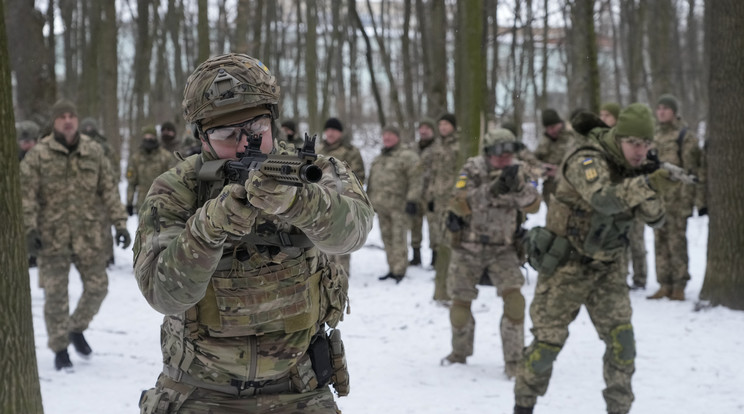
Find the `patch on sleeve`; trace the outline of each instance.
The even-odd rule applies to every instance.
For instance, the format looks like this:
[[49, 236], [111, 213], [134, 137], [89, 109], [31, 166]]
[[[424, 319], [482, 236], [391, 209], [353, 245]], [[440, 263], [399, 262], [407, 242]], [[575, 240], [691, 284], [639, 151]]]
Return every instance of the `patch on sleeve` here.
[[585, 179], [589, 182], [595, 182], [598, 178], [598, 173], [595, 166], [594, 162], [592, 158], [587, 158], [582, 161], [583, 169], [584, 167]]
[[467, 175], [463, 174], [460, 174], [456, 183], [455, 187], [458, 189], [460, 189], [465, 188], [465, 187], [467, 183]]

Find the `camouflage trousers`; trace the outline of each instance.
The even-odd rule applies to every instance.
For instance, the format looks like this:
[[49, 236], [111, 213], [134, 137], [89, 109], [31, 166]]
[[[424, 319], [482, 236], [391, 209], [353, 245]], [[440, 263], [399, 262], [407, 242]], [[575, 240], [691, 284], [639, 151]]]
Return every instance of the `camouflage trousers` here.
[[104, 255], [106, 261], [114, 257], [114, 242], [112, 232], [112, 223], [103, 203], [101, 203], [99, 207], [99, 213], [101, 214], [102, 232], [102, 239], [101, 250], [100, 254]]
[[687, 222], [687, 214], [673, 211], [667, 211], [665, 222], [662, 227], [654, 231], [655, 239], [655, 247], [657, 280], [660, 285], [667, 285], [684, 289], [690, 278], [688, 271], [688, 254], [686, 234]]
[[418, 207], [417, 214], [411, 217], [411, 241], [410, 243], [412, 248], [422, 248], [423, 237], [422, 230], [424, 216], [425, 217], [428, 225], [429, 239], [429, 246], [432, 251], [434, 251], [440, 240], [440, 230], [437, 224], [436, 216], [435, 212], [428, 211], [426, 203], [421, 203]]
[[351, 254], [343, 254], [341, 255], [328, 255], [329, 260], [335, 263], [340, 266], [346, 271], [347, 277], [351, 277], [350, 268], [350, 260]]
[[382, 239], [386, 253], [389, 271], [396, 275], [405, 275], [408, 265], [408, 245], [407, 241], [408, 231], [410, 227], [410, 216], [401, 210], [385, 211], [377, 211]]
[[335, 414], [341, 413], [328, 386], [313, 391], [302, 393], [263, 394], [246, 396], [236, 396], [193, 386], [175, 381], [165, 375], [161, 374], [157, 382], [156, 387], [143, 393], [140, 403], [141, 414], [201, 414], [205, 413], [238, 414]]
[[530, 312], [533, 328], [534, 341], [525, 349], [522, 361], [519, 365], [515, 389], [515, 401], [517, 405], [529, 407], [535, 405], [537, 397], [546, 394], [554, 363], [569, 334], [568, 327], [578, 314], [582, 305], [586, 307], [592, 322], [606, 347], [603, 359], [603, 368], [606, 387], [602, 392], [609, 412], [628, 413], [634, 398], [631, 386], [631, 379], [634, 372], [635, 343], [631, 319], [632, 313], [627, 284], [625, 280], [626, 272], [619, 261], [608, 263], [593, 261], [583, 263], [578, 260], [569, 260], [565, 265], [558, 267], [551, 276], [540, 272]]
[[45, 256], [39, 257], [39, 277], [43, 282], [45, 293], [44, 313], [48, 337], [48, 347], [56, 352], [66, 349], [69, 344], [68, 332], [83, 332], [97, 313], [107, 293], [108, 279], [105, 269], [105, 258], [99, 254], [87, 257], [72, 256], [72, 262], [80, 274], [83, 285], [83, 291], [74, 311], [70, 316], [68, 289], [71, 260], [69, 256]]
[[469, 356], [473, 354], [475, 323], [469, 304], [477, 298], [478, 290], [476, 286], [483, 273], [487, 273], [499, 297], [504, 298], [504, 310], [500, 323], [500, 329], [504, 362], [516, 362], [521, 359], [524, 342], [524, 298], [519, 291], [525, 280], [520, 270], [516, 251], [513, 246], [490, 246], [472, 243], [464, 243], [457, 248], [452, 249], [452, 255], [449, 265], [447, 284], [447, 291], [453, 302], [450, 308], [450, 316], [452, 328], [452, 353], [462, 356]]
[[645, 237], [644, 239], [645, 223], [639, 219], [634, 219], [629, 232], [630, 252], [630, 259], [632, 263], [633, 272], [632, 279], [635, 284], [645, 286], [647, 281], [647, 263], [646, 258], [647, 252], [645, 246]]

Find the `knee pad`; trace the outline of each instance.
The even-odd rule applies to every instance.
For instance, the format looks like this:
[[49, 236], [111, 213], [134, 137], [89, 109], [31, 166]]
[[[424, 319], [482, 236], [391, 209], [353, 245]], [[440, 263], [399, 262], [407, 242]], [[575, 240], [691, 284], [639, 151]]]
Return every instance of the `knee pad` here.
[[528, 369], [537, 374], [542, 374], [548, 372], [551, 368], [561, 348], [560, 347], [542, 342], [536, 342], [531, 348], [526, 356], [527, 361], [526, 362]]
[[471, 302], [467, 302], [454, 300], [453, 301], [450, 308], [450, 319], [451, 323], [454, 328], [462, 328], [466, 326], [472, 317], [471, 310], [470, 311]]
[[512, 322], [518, 324], [524, 322], [525, 312], [525, 299], [518, 288], [505, 292], [503, 296], [504, 306], [504, 316]]
[[610, 335], [612, 343], [613, 358], [615, 362], [621, 365], [629, 365], [633, 363], [636, 353], [635, 346], [634, 333], [631, 323], [620, 325], [611, 330]]

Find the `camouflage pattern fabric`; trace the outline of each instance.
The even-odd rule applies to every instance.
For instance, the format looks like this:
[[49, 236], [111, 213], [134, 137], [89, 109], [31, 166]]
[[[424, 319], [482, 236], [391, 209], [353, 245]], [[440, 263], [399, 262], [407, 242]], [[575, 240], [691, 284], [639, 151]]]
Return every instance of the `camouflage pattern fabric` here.
[[173, 166], [175, 159], [168, 151], [161, 147], [159, 147], [151, 151], [140, 148], [131, 156], [128, 163], [126, 176], [128, 184], [127, 189], [127, 204], [135, 206], [135, 212], [147, 193], [156, 177], [163, 173]]
[[[336, 283], [346, 283], [344, 274], [339, 272], [339, 280], [327, 278], [337, 274], [328, 263], [325, 254], [345, 254], [362, 247], [372, 226], [373, 210], [360, 184], [344, 163], [320, 156], [316, 163], [323, 171], [322, 181], [299, 188], [297, 196], [289, 211], [270, 217], [259, 210], [250, 234], [244, 238], [226, 234], [216, 234], [208, 226], [204, 208], [199, 206], [199, 191], [208, 184], [220, 192], [224, 182], [199, 182], [196, 175], [198, 163], [214, 159], [208, 152], [187, 158], [155, 180], [141, 210], [134, 248], [136, 277], [141, 291], [152, 307], [165, 315], [161, 345], [165, 364], [208, 384], [225, 385], [235, 381], [269, 381], [288, 377], [290, 370], [307, 351], [310, 341], [332, 306], [322, 293], [327, 283], [329, 289], [341, 289]], [[268, 240], [281, 232], [296, 238], [304, 235], [312, 244], [306, 247], [272, 245]]]
[[[560, 166], [569, 149], [574, 145], [574, 134], [570, 131], [564, 128], [560, 133], [557, 139], [553, 139], [545, 135], [542, 136], [534, 153], [535, 158], [542, 162]], [[543, 182], [542, 193], [542, 197], [548, 207], [557, 185], [555, 177], [546, 177]]]
[[317, 154], [322, 154], [328, 157], [333, 157], [342, 161], [346, 162], [357, 177], [360, 182], [364, 183], [366, 178], [364, 163], [358, 148], [351, 144], [351, 139], [345, 135], [337, 142], [331, 145], [324, 141], [321, 142], [317, 150]]
[[[491, 168], [484, 156], [468, 158], [459, 175], [449, 209], [464, 219], [464, 227], [455, 239], [460, 241], [452, 246], [452, 255], [449, 265], [447, 284], [448, 295], [454, 300], [450, 312], [458, 312], [454, 303], [470, 303], [478, 296], [476, 285], [485, 271], [496, 289], [498, 297], [504, 297], [506, 293], [517, 293], [524, 284], [524, 277], [519, 269], [520, 263], [513, 242], [518, 209], [534, 213], [539, 209], [540, 197], [535, 187], [529, 183], [526, 175], [520, 174], [519, 191], [495, 196], [490, 192], [491, 183], [500, 177], [502, 170]], [[501, 319], [501, 338], [505, 362], [516, 362], [520, 359], [524, 345], [524, 307], [523, 296], [521, 300], [508, 304], [504, 299], [504, 314]], [[456, 326], [457, 316], [451, 314], [452, 326], [452, 353], [461, 356], [473, 355], [475, 321], [468, 305], [466, 310], [467, 316], [465, 325]]]
[[383, 148], [382, 153], [375, 158], [371, 165], [367, 193], [377, 214], [390, 272], [396, 275], [404, 275], [408, 266], [407, 231], [410, 227], [410, 218], [404, 211], [407, 202], [418, 202], [421, 197], [421, 183], [420, 162], [418, 154], [400, 144], [390, 148]]
[[[68, 344], [67, 332], [71, 329], [84, 330], [97, 312], [106, 293], [107, 285], [105, 262], [108, 258], [101, 255], [102, 235], [101, 231], [80, 231], [80, 229], [101, 229], [103, 219], [98, 209], [99, 204], [104, 204], [108, 216], [117, 228], [125, 228], [127, 215], [120, 201], [118, 189], [111, 179], [111, 168], [101, 146], [84, 135], [79, 135], [78, 145], [72, 152], [50, 135], [43, 138], [27, 155], [21, 163], [21, 177], [25, 190], [22, 198], [24, 225], [27, 231], [37, 229], [41, 237], [42, 247], [39, 253], [39, 278], [45, 289], [45, 313], [50, 348], [56, 352], [66, 348]], [[69, 264], [74, 262], [83, 280], [84, 290], [72, 317], [69, 317], [67, 287]]]
[[[121, 168], [119, 155], [111, 146], [108, 142], [107, 138], [96, 131], [94, 134], [88, 135], [95, 141], [101, 145], [104, 151], [105, 156], [109, 159], [111, 167], [111, 178], [117, 190], [121, 174]], [[101, 228], [102, 236], [102, 242], [101, 246], [103, 255], [108, 259], [114, 257], [113, 247], [114, 243], [111, 227], [112, 223], [106, 211], [104, 204], [100, 203], [98, 208], [102, 218], [102, 224]]]
[[[433, 218], [434, 214], [428, 210], [428, 204], [424, 199], [419, 203], [416, 214], [411, 219], [411, 248], [421, 248], [423, 239], [422, 231], [423, 219], [426, 215], [429, 226], [429, 247], [434, 251], [436, 244], [434, 241], [439, 239], [438, 228], [432, 229], [431, 223], [430, 216]], [[433, 145], [437, 139], [436, 135], [428, 140], [421, 140], [413, 146], [413, 150], [417, 152], [421, 161], [422, 195], [426, 195], [430, 180], [429, 178], [435, 165], [431, 156], [433, 149]]]
[[[641, 286], [645, 286], [647, 282], [647, 253], [645, 245], [645, 238], [644, 234], [645, 230], [645, 223], [641, 220], [635, 219], [632, 224], [628, 235], [630, 246], [629, 257], [631, 261], [633, 271], [632, 280], [635, 285]], [[667, 221], [670, 216], [667, 215]]]

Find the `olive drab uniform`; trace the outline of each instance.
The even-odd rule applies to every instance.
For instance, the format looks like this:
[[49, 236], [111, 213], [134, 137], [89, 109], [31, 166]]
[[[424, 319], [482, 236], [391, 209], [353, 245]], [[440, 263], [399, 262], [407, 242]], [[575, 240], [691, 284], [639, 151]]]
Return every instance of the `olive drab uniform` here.
[[406, 202], [413, 202], [418, 203], [421, 197], [421, 183], [420, 160], [417, 154], [400, 143], [388, 148], [383, 148], [381, 153], [372, 162], [367, 188], [367, 192], [377, 215], [390, 273], [400, 276], [404, 276], [408, 265], [407, 233], [410, 226], [410, 216], [405, 212]]
[[[681, 185], [673, 191], [664, 194], [663, 198], [667, 211], [667, 216], [664, 226], [654, 231], [655, 237], [656, 266], [657, 280], [660, 285], [683, 291], [690, 277], [688, 270], [688, 254], [686, 234], [687, 220], [692, 214], [694, 205], [699, 208], [706, 207], [704, 189], [704, 184], [701, 179], [697, 185]], [[681, 167], [693, 174], [699, 175], [701, 163], [701, 151], [696, 134], [684, 125], [681, 120], [676, 120], [670, 123], [657, 125], [654, 144], [661, 162], [667, 162]]]
[[520, 290], [525, 280], [520, 270], [520, 263], [514, 243], [515, 229], [519, 226], [517, 212], [534, 213], [539, 209], [541, 198], [536, 188], [530, 183], [527, 175], [521, 171], [517, 172], [519, 183], [517, 191], [496, 195], [491, 192], [491, 184], [502, 175], [503, 170], [492, 167], [483, 155], [469, 158], [460, 172], [453, 191], [448, 210], [464, 220], [460, 230], [452, 234], [452, 255], [448, 270], [447, 291], [453, 302], [450, 308], [450, 318], [452, 326], [452, 353], [462, 359], [473, 354], [475, 322], [470, 307], [471, 303], [479, 295], [476, 286], [484, 272], [488, 275], [499, 297], [503, 297], [504, 309], [500, 325], [504, 361], [513, 368], [507, 374], [512, 375], [521, 356], [524, 345], [524, 312], [525, 302]]
[[[101, 146], [85, 135], [79, 134], [77, 144], [69, 148], [51, 134], [42, 139], [27, 155], [21, 163], [21, 178], [24, 183], [24, 190], [22, 199], [24, 224], [27, 231], [37, 230], [41, 240], [41, 249], [38, 254], [39, 272], [45, 291], [44, 315], [48, 333], [48, 346], [55, 352], [65, 350], [69, 343], [68, 332], [84, 332], [98, 311], [107, 293], [108, 281], [105, 269], [107, 257], [101, 254], [102, 232], [88, 230], [101, 228], [103, 219], [97, 206], [104, 204], [109, 220], [118, 228], [126, 228], [126, 213], [120, 200], [118, 188], [111, 178], [111, 168]], [[83, 283], [83, 292], [73, 313], [69, 313], [68, 281], [71, 262], [76, 266]]]
[[[558, 138], [552, 139], [545, 134], [541, 137], [537, 147], [533, 156], [542, 162], [560, 166], [569, 149], [574, 145], [574, 136], [573, 132], [568, 130], [565, 127], [559, 134]], [[543, 182], [542, 187], [542, 198], [548, 207], [552, 201], [551, 197], [555, 193], [557, 184], [555, 177], [546, 177]]]
[[[337, 142], [331, 145], [324, 141], [321, 142], [316, 152], [328, 157], [332, 157], [347, 163], [352, 171], [360, 182], [364, 183], [366, 177], [364, 163], [359, 149], [351, 143], [351, 138], [345, 135]], [[350, 270], [350, 254], [333, 254], [329, 256], [332, 261], [341, 265], [345, 270], [348, 275], [351, 275]]]
[[627, 413], [634, 398], [630, 380], [634, 372], [635, 343], [631, 318], [631, 305], [621, 258], [627, 251], [627, 232], [635, 216], [654, 227], [661, 225], [665, 216], [663, 204], [644, 176], [628, 168], [613, 129], [595, 128], [589, 134], [589, 139], [571, 153], [562, 165], [556, 191], [547, 215], [545, 228], [533, 228], [530, 232], [530, 263], [539, 270], [535, 294], [530, 310], [534, 340], [525, 350], [515, 386], [515, 398], [517, 406], [530, 407], [535, 405], [537, 397], [545, 394], [552, 372], [553, 363], [568, 338], [568, 327], [584, 304], [601, 339], [605, 342], [606, 350], [603, 358], [606, 387], [603, 392], [608, 412]]
[[128, 182], [126, 204], [134, 206], [136, 212], [141, 204], [156, 177], [163, 173], [173, 166], [175, 160], [174, 156], [165, 149], [160, 146], [152, 150], [140, 148], [131, 155], [127, 167], [126, 177]]
[[[196, 413], [209, 412], [217, 405], [227, 412], [318, 413], [337, 412], [329, 387], [319, 386], [308, 351], [314, 338], [325, 337], [325, 324], [335, 327], [344, 312], [348, 283], [345, 273], [329, 262], [325, 252], [343, 254], [361, 248], [372, 225], [373, 211], [361, 185], [342, 161], [320, 156], [315, 163], [324, 171], [320, 182], [303, 186], [296, 196], [303, 201], [275, 217], [259, 211], [252, 233], [242, 237], [227, 235], [215, 240], [205, 228], [206, 209], [201, 206], [218, 195], [226, 182], [208, 174], [210, 162], [218, 162], [208, 152], [189, 157], [156, 179], [142, 207], [134, 249], [136, 278], [143, 295], [154, 308], [164, 314], [161, 339], [164, 367], [156, 386], [143, 394], [140, 404], [143, 413], [178, 412]], [[348, 393], [348, 376], [337, 330], [330, 337], [334, 375], [331, 381], [341, 396]]]
[[[424, 216], [426, 216], [429, 224], [429, 247], [433, 250], [435, 245], [433, 241], [435, 237], [432, 236], [431, 224], [433, 219], [433, 211], [428, 211], [428, 204], [422, 198], [419, 204], [416, 212], [411, 219], [411, 239], [410, 244], [413, 249], [420, 249], [422, 244], [423, 238], [422, 229]], [[414, 151], [416, 151], [420, 158], [422, 187], [421, 193], [425, 195], [429, 182], [430, 170], [436, 166], [431, 156], [436, 136], [428, 140], [420, 140], [414, 144]]]

